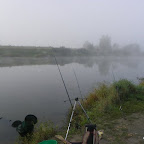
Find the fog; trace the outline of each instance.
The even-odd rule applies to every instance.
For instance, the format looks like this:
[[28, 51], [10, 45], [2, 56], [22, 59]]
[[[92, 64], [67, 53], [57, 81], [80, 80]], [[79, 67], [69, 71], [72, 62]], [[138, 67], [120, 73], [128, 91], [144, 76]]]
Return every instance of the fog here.
[[143, 49], [144, 43], [143, 39], [144, 35], [144, 19], [143, 15], [144, 11], [143, 7], [144, 5], [144, 1], [142, 0], [91, 0], [0, 0], [0, 45], [20, 45], [27, 46], [25, 45], [34, 46], [52, 46], [57, 47], [62, 46], [74, 48], [78, 48], [82, 47], [83, 43], [88, 40], [91, 43], [95, 45], [99, 42], [100, 37], [103, 35], [109, 35], [112, 39], [112, 41], [121, 45], [122, 46], [132, 43], [138, 43]]

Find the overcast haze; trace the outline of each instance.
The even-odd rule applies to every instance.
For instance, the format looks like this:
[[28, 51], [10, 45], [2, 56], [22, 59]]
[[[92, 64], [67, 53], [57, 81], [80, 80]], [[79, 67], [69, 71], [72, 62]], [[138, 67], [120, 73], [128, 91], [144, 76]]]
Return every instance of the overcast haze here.
[[0, 0], [0, 45], [23, 45], [46, 46], [62, 46], [78, 48], [78, 47], [82, 47], [83, 43], [87, 40], [93, 43], [93, 44], [97, 44], [101, 36], [107, 34], [112, 38], [112, 41], [123, 45], [130, 43], [138, 43], [142, 46], [144, 46], [144, 40], [143, 42], [144, 34], [144, 0]]

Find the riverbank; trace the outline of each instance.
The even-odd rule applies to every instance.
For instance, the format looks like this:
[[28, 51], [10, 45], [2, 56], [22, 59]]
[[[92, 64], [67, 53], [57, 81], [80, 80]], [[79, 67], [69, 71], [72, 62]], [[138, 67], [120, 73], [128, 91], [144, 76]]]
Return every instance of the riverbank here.
[[138, 45], [132, 44], [133, 45], [128, 45], [125, 47], [116, 50], [115, 47], [113, 50], [112, 46], [108, 51], [107, 47], [101, 48], [103, 47], [96, 47], [90, 48], [86, 46], [87, 47], [75, 48], [67, 48], [63, 46], [59, 47], [55, 47], [47, 46], [49, 47], [31, 46], [20, 46], [0, 45], [0, 57], [30, 57], [35, 58], [53, 56], [53, 55], [58, 56], [117, 56], [125, 56], [123, 57], [132, 56], [144, 56], [144, 52], [139, 49]]
[[[82, 103], [88, 114], [93, 123], [97, 124], [97, 130], [104, 129], [104, 134], [103, 139], [101, 143], [105, 144], [107, 143], [114, 144], [125, 143], [129, 143], [130, 141], [134, 141], [140, 143], [144, 142], [142, 138], [144, 131], [141, 126], [144, 122], [143, 117], [144, 119], [144, 83], [142, 80], [138, 86], [127, 80], [123, 79], [113, 83], [114, 84], [107, 84], [103, 83], [98, 86], [95, 90], [88, 95], [86, 100]], [[35, 144], [43, 140], [49, 139], [53, 139], [54, 135], [57, 134], [64, 136], [67, 128], [67, 124], [65, 124], [63, 128], [59, 129], [52, 124], [46, 123], [48, 124], [42, 124], [36, 128], [34, 134], [30, 140], [26, 139], [19, 139], [18, 143], [22, 143]], [[76, 112], [73, 119], [68, 139], [76, 140], [83, 136], [84, 130], [84, 125], [88, 122], [83, 112], [80, 107], [76, 107]], [[79, 130], [74, 126], [77, 124], [79, 125]], [[70, 111], [67, 120], [68, 121], [70, 115]], [[121, 105], [122, 109], [119, 109]]]

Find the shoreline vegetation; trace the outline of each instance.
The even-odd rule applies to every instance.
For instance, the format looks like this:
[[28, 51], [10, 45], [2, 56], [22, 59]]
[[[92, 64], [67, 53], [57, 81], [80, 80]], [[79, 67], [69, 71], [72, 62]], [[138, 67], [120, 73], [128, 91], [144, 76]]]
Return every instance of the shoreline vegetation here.
[[35, 58], [39, 58], [53, 56], [53, 55], [58, 56], [144, 56], [144, 52], [142, 52], [136, 44], [132, 44], [132, 45], [125, 47], [127, 48], [119, 49], [111, 49], [107, 51], [94, 48], [93, 49], [89, 48], [69, 48], [61, 47], [57, 48], [53, 47], [38, 47], [20, 46], [1, 46], [0, 44], [0, 57], [25, 57], [30, 58], [28, 57]]
[[[144, 83], [143, 78], [137, 85], [132, 82], [125, 79], [121, 79], [121, 80], [113, 82], [112, 84], [108, 83], [102, 83], [89, 94], [82, 104], [93, 123], [97, 124], [97, 129], [100, 130], [100, 129], [104, 130], [104, 134], [101, 144], [128, 144], [132, 142], [130, 141], [134, 141], [137, 143], [143, 143], [144, 141], [142, 138], [143, 137], [144, 129], [141, 129], [144, 122], [143, 117], [144, 119]], [[16, 144], [36, 144], [44, 140], [53, 139], [56, 134], [61, 134], [64, 138], [70, 117], [71, 111], [70, 109], [67, 115], [67, 121], [62, 128], [57, 127], [50, 122], [38, 124], [32, 136], [28, 136], [24, 138], [18, 138]], [[68, 139], [72, 139], [76, 140], [76, 137], [81, 138], [84, 133], [84, 125], [88, 122], [83, 112], [79, 106], [77, 106], [74, 115], [72, 122]], [[77, 123], [79, 125], [77, 130], [76, 126]], [[120, 111], [120, 105], [123, 108]]]
[[124, 46], [120, 46], [120, 45], [116, 43], [112, 43], [110, 37], [106, 35], [103, 35], [100, 39], [98, 44], [96, 45], [94, 45], [88, 41], [85, 42], [81, 48], [67, 48], [63, 46], [59, 47], [53, 47], [49, 46], [45, 47], [35, 46], [18, 46], [4, 45], [0, 45], [0, 57], [36, 57], [36, 58], [52, 56], [54, 55], [57, 56], [144, 56], [144, 52], [142, 52], [140, 47], [139, 44], [136, 43], [128, 44]]

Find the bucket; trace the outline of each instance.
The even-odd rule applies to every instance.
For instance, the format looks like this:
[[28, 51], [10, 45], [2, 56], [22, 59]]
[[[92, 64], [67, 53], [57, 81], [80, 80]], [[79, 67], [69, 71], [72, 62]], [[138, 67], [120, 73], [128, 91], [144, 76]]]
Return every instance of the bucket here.
[[39, 143], [40, 144], [57, 144], [57, 141], [55, 140], [46, 140]]

